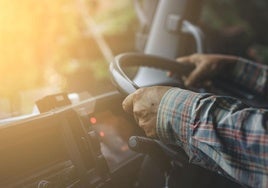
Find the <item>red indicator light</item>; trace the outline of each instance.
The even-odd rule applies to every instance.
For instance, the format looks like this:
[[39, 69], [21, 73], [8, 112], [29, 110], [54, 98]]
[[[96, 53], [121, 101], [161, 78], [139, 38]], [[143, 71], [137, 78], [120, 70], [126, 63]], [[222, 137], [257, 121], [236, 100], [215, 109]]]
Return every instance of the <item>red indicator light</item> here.
[[123, 145], [122, 147], [121, 145], [121, 151], [127, 151], [129, 149], [127, 145]]
[[99, 134], [102, 138], [103, 137], [105, 136], [105, 133], [102, 131], [100, 131]]
[[96, 124], [97, 123], [97, 119], [95, 117], [91, 117], [90, 120], [91, 125], [92, 124]]

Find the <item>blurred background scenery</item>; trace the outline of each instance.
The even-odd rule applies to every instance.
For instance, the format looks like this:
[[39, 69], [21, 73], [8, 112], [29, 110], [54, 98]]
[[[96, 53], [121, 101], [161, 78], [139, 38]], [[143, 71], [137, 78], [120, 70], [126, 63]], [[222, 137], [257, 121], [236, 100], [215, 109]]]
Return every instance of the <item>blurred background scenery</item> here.
[[[135, 46], [135, 35], [139, 28], [139, 24], [132, 0], [58, 0], [54, 1], [48, 0], [37, 1], [33, 0], [0, 0], [0, 118], [6, 118], [31, 113], [35, 101], [47, 95], [59, 92], [78, 93], [87, 92], [92, 96], [115, 89], [109, 81], [108, 66], [108, 61], [112, 56], [123, 52], [137, 50]], [[198, 24], [207, 35], [208, 51], [218, 53], [233, 54], [245, 57], [261, 62], [268, 62], [268, 49], [266, 45], [268, 41], [267, 29], [268, 21], [267, 11], [268, 3], [264, 0], [253, 1], [231, 0], [204, 0], [205, 4]], [[105, 40], [104, 46], [100, 47]], [[152, 2], [158, 0], [147, 0]]]
[[[111, 1], [103, 0], [59, 0], [55, 1], [47, 0], [40, 1], [32, 0], [0, 0], [0, 107], [0, 118], [18, 115], [26, 113], [30, 113], [36, 100], [47, 95], [63, 91], [68, 92], [80, 92], [87, 91], [92, 95], [110, 90], [111, 84], [105, 84], [109, 81], [108, 74], [108, 65], [99, 48], [93, 36], [92, 32], [97, 32], [101, 33], [114, 54], [133, 50], [134, 30], [136, 24], [133, 6], [131, 1], [121, 0], [115, 0]], [[94, 20], [96, 24], [92, 26], [87, 24], [88, 20]]]

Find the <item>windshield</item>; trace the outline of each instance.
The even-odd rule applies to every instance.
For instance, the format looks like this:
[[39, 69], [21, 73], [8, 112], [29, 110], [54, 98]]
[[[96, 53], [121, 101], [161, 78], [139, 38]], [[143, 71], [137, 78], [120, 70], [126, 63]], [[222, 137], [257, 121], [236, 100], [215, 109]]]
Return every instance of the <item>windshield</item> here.
[[[61, 92], [76, 93], [82, 98], [113, 90], [112, 85], [109, 83], [107, 62], [109, 57], [120, 52], [133, 50], [134, 31], [136, 19], [132, 3], [131, 1], [119, 0], [110, 1], [102, 0], [74, 0], [42, 1], [28, 0], [18, 1], [0, 0], [0, 70], [1, 74], [0, 85], [0, 119], [2, 119], [32, 113], [35, 101], [47, 95]], [[89, 93], [86, 96], [83, 92]], [[106, 54], [102, 53], [106, 49]], [[101, 47], [100, 41], [103, 43]]]

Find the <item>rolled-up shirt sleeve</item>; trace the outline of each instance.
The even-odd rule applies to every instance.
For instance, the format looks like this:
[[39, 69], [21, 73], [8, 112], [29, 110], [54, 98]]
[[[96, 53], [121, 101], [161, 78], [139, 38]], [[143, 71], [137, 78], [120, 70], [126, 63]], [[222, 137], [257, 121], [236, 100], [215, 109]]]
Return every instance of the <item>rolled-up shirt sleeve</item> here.
[[236, 181], [243, 185], [253, 187], [268, 187], [268, 181], [268, 111], [265, 109], [259, 109], [251, 108], [235, 98], [196, 93], [178, 88], [174, 88], [169, 90], [162, 99], [158, 110], [157, 123], [157, 134], [160, 140], [166, 143], [176, 144], [183, 148], [189, 157], [190, 162], [220, 173], [227, 177]]
[[230, 64], [225, 67], [227, 69], [220, 72], [219, 77], [229, 80], [229, 81], [239, 85], [255, 93], [263, 96], [267, 98], [268, 92], [268, 66], [263, 64], [257, 63], [243, 58], [239, 58], [235, 64], [236, 65]]

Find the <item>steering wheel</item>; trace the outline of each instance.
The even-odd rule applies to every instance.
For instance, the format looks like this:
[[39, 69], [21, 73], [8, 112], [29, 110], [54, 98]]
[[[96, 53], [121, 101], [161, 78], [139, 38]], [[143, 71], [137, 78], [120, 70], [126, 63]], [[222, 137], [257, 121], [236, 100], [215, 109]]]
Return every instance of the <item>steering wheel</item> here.
[[[170, 59], [154, 55], [149, 55], [140, 53], [136, 53], [132, 52], [134, 53], [124, 53], [116, 56], [110, 65], [110, 72], [112, 76], [112, 79], [115, 85], [121, 93], [127, 95], [134, 92], [135, 91], [140, 88], [133, 80], [131, 80], [124, 70], [123, 67], [137, 66], [141, 66], [155, 68], [172, 72], [175, 72], [180, 77], [177, 79], [181, 79], [182, 76], [188, 74], [193, 70], [194, 66], [187, 66], [179, 64], [178, 63], [177, 61]], [[184, 88], [183, 81], [179, 82], [179, 87]]]

